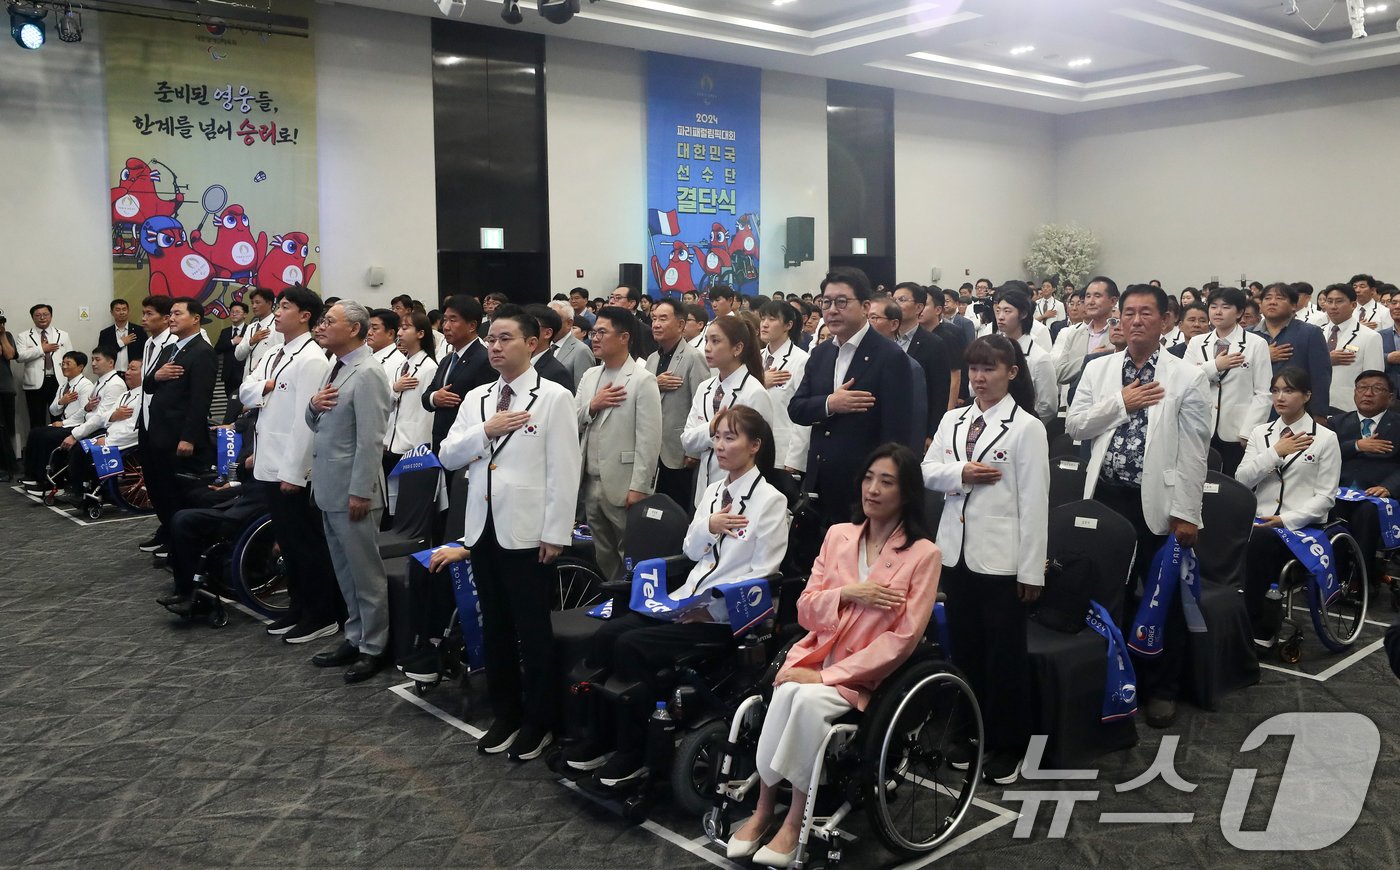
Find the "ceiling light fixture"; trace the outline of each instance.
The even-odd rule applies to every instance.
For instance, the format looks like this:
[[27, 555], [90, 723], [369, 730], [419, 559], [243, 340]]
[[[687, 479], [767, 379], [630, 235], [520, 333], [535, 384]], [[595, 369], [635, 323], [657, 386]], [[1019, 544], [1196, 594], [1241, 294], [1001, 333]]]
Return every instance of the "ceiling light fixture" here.
[[1067, 62], [1067, 66], [1071, 68], [1079, 68], [1087, 66], [1092, 63], [1092, 59], [1087, 57], [1083, 57], [1074, 59]]
[[795, 2], [795, 0], [772, 0], [772, 5], [776, 7], [784, 6], [789, 4]]
[[43, 46], [46, 40], [46, 30], [43, 21], [48, 11], [39, 8], [36, 4], [11, 2], [8, 9], [10, 19], [12, 36], [18, 45], [27, 50], [37, 50]]
[[1034, 51], [1036, 46], [1030, 45], [1024, 45], [1012, 48], [1009, 53], [1014, 56], [1020, 56]]
[[61, 13], [56, 12], [57, 17], [56, 26], [57, 32], [61, 41], [67, 43], [74, 43], [81, 42], [83, 33], [81, 14], [70, 6]]

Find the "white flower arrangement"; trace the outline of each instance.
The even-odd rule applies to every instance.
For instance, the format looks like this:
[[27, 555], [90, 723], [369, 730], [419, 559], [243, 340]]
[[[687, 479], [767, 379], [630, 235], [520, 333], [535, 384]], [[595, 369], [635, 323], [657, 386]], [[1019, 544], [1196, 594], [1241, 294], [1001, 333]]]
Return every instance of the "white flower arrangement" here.
[[1048, 224], [1040, 227], [1023, 262], [1025, 269], [1034, 281], [1053, 280], [1058, 286], [1068, 281], [1079, 287], [1099, 264], [1100, 243], [1091, 231], [1074, 223], [1068, 224]]

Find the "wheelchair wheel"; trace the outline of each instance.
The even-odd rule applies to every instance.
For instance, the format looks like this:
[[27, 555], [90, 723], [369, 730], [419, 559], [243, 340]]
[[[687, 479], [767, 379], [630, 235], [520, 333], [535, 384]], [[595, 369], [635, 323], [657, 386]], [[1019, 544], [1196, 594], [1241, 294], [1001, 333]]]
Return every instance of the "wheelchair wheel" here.
[[1331, 604], [1321, 601], [1315, 584], [1309, 581], [1305, 584], [1312, 621], [1319, 639], [1326, 648], [1333, 652], [1342, 652], [1354, 645], [1364, 626], [1369, 594], [1369, 585], [1366, 573], [1366, 559], [1359, 545], [1348, 532], [1340, 532], [1331, 539], [1336, 575], [1340, 591]]
[[728, 723], [724, 720], [713, 720], [689, 732], [682, 738], [674, 756], [670, 779], [671, 791], [674, 801], [688, 816], [705, 815], [714, 805], [719, 756], [728, 734]]
[[602, 602], [602, 596], [598, 590], [603, 578], [596, 568], [584, 561], [568, 558], [556, 559], [557, 582], [554, 594], [554, 610], [563, 611], [594, 605]]
[[[974, 693], [964, 679], [943, 662], [928, 660], [906, 666], [881, 688], [879, 701], [868, 710], [861, 728], [862, 753], [859, 781], [870, 823], [883, 843], [895, 853], [907, 856], [929, 853], [951, 837], [970, 806], [981, 771], [982, 721]], [[967, 770], [959, 771], [951, 765], [960, 749], [972, 752]]]
[[123, 471], [103, 481], [103, 486], [110, 501], [124, 511], [137, 513], [148, 513], [153, 510], [144, 479], [144, 474], [139, 459], [134, 458], [124, 459]]
[[274, 618], [286, 614], [290, 608], [285, 562], [274, 538], [270, 515], [263, 515], [247, 526], [232, 549], [227, 580], [229, 589], [247, 606], [264, 617]]

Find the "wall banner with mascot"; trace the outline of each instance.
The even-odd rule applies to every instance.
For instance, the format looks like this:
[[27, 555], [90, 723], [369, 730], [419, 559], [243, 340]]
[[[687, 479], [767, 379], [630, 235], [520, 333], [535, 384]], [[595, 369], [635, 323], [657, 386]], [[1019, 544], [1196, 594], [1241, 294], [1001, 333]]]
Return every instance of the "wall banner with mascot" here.
[[246, 32], [211, 19], [203, 26], [113, 14], [104, 18], [106, 88], [109, 119], [109, 177], [115, 298], [128, 300], [137, 319], [140, 300], [149, 294], [193, 297], [204, 303], [210, 334], [217, 334], [230, 305], [258, 286], [277, 292], [297, 282], [318, 289], [317, 161], [314, 62], [311, 39]]
[[678, 296], [687, 290], [698, 290], [706, 301], [708, 287], [723, 282], [746, 294], [758, 293], [759, 231], [761, 73], [759, 69], [652, 52], [647, 58], [647, 151], [648, 155], [647, 224], [649, 264], [646, 290], [653, 296]]

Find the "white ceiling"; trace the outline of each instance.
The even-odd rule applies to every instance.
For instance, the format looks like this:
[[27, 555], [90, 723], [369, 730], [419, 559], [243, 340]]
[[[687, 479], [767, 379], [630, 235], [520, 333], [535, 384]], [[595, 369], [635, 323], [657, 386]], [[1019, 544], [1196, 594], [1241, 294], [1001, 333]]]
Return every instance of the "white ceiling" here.
[[[1367, 16], [1367, 38], [1351, 40], [1345, 0], [1297, 0], [1298, 13], [1290, 15], [1288, 0], [791, 0], [778, 7], [770, 0], [609, 0], [583, 4], [582, 13], [564, 25], [551, 25], [535, 13], [534, 0], [521, 0], [525, 30], [630, 48], [701, 56], [779, 70], [1063, 114], [1387, 66], [1400, 62], [1400, 0], [1367, 0], [1369, 5], [1388, 7]], [[501, 0], [458, 0], [452, 18], [501, 27]], [[436, 0], [339, 0], [354, 4], [441, 17]], [[1090, 57], [1088, 65], [1070, 67], [1069, 61]], [[1011, 49], [1033, 45], [1035, 50], [1013, 55]]]

